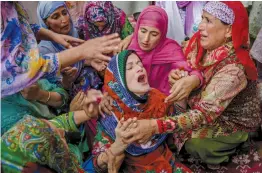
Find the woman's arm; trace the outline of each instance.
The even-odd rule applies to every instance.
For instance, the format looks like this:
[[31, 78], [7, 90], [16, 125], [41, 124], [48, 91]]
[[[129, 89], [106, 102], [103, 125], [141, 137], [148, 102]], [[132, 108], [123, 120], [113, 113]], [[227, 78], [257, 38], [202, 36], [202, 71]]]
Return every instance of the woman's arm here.
[[39, 92], [39, 97], [37, 101], [38, 101], [44, 104], [54, 107], [58, 107], [62, 106], [63, 102], [64, 104], [62, 96], [58, 93], [56, 92], [48, 91], [40, 89]]
[[234, 97], [240, 93], [247, 85], [247, 80], [244, 71], [239, 66], [235, 64], [231, 64], [226, 66], [220, 70], [213, 76], [211, 80], [203, 91], [201, 91], [199, 100], [193, 100], [192, 106], [190, 110], [185, 113], [179, 115], [174, 117], [167, 117], [164, 119], [158, 120], [159, 130], [160, 133], [166, 132], [168, 133], [191, 130], [197, 129], [203, 125], [207, 124], [211, 124], [215, 121], [218, 116], [220, 116], [230, 103]]
[[124, 154], [125, 150], [128, 146], [131, 143], [135, 141], [130, 141], [130, 143], [123, 143], [122, 139], [125, 134], [127, 129], [132, 131], [137, 126], [137, 122], [136, 118], [132, 118], [134, 119], [129, 119], [126, 121], [123, 119], [120, 120], [115, 130], [116, 138], [114, 142], [105, 132], [102, 126], [98, 123], [97, 130], [97, 134], [95, 138], [93, 153], [94, 157], [94, 166], [98, 172], [101, 172], [108, 168], [108, 170], [115, 170], [117, 173], [124, 159]]
[[[142, 120], [138, 120], [138, 126], [137, 131], [131, 132], [127, 135], [133, 135], [138, 140], [145, 141], [149, 138], [146, 131], [152, 132], [153, 134], [162, 133], [174, 133], [183, 131], [194, 130], [206, 124], [211, 124], [220, 116], [230, 103], [234, 97], [240, 93], [247, 85], [247, 80], [243, 69], [235, 64], [231, 64], [226, 66], [220, 70], [213, 76], [211, 80], [203, 91], [201, 91], [199, 100], [191, 100], [192, 104], [190, 110], [177, 116], [169, 117], [162, 118], [157, 120], [149, 120], [146, 122], [139, 122]], [[123, 141], [127, 142], [134, 139], [130, 138], [131, 139]]]
[[69, 43], [73, 43], [80, 44], [84, 43], [84, 40], [79, 39], [68, 35], [59, 34], [52, 31], [44, 28], [40, 28], [38, 32], [36, 34], [36, 39], [39, 40], [44, 40], [53, 41], [57, 43], [62, 45], [67, 48], [71, 48], [73, 46]]
[[[93, 158], [94, 167], [97, 172], [104, 172], [108, 169], [109, 155], [105, 152], [110, 149], [111, 145], [114, 143], [112, 139], [104, 132], [104, 130], [100, 124], [98, 124], [97, 127], [97, 132], [94, 143], [92, 153], [94, 157]], [[119, 169], [124, 159], [124, 151], [123, 153], [119, 155], [114, 158], [115, 159], [117, 164], [116, 166]]]

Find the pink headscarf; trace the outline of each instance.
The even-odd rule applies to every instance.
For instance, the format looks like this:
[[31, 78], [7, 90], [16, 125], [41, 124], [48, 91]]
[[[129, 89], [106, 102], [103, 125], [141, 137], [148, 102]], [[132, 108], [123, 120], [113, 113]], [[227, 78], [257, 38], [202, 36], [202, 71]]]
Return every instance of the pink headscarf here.
[[[168, 25], [168, 17], [165, 11], [161, 8], [157, 6], [149, 6], [143, 10], [138, 19], [136, 26], [131, 43], [128, 49], [135, 50], [142, 60], [144, 66], [148, 74], [150, 86], [158, 89], [166, 94], [169, 94], [168, 73], [173, 69], [179, 68], [183, 68], [188, 71], [192, 71], [188, 66], [183, 54], [182, 49], [176, 41], [166, 38], [167, 31]], [[152, 50], [150, 52], [146, 52], [141, 49], [138, 42], [138, 32], [140, 26], [148, 26], [157, 28], [161, 32], [161, 36], [160, 41], [156, 47]], [[161, 81], [157, 80], [161, 78]]]

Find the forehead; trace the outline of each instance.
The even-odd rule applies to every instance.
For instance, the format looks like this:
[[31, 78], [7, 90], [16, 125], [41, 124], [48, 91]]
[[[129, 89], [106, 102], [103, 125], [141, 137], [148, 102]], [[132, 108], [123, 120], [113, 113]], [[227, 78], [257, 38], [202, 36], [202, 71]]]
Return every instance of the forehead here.
[[51, 15], [62, 11], [66, 9], [64, 6], [60, 6], [62, 7], [58, 7]]
[[129, 55], [126, 63], [133, 62], [139, 60], [140, 60], [136, 54], [132, 53], [133, 54]]
[[209, 13], [203, 10], [202, 16], [205, 17], [212, 19], [218, 19], [216, 17]]
[[145, 29], [150, 32], [160, 32], [158, 28], [150, 26], [148, 26], [140, 25], [139, 29]]

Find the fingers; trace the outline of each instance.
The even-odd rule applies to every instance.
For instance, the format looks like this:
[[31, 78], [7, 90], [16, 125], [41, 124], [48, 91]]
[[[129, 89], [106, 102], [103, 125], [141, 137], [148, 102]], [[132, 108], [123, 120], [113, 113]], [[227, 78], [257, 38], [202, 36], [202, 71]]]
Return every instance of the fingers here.
[[81, 39], [70, 36], [66, 35], [66, 40], [69, 42], [82, 43], [86, 42], [85, 41]]
[[103, 53], [98, 53], [96, 56], [96, 58], [101, 60], [109, 62], [111, 59], [111, 57], [101, 54], [106, 52], [101, 52]]
[[[114, 105], [109, 102], [110, 97], [112, 99], [109, 95], [108, 97], [108, 93], [104, 93], [104, 95], [101, 102], [99, 106], [100, 108], [100, 113], [103, 115], [105, 113], [109, 115], [111, 115], [111, 112], [113, 109], [111, 105]], [[113, 104], [113, 101], [112, 102]]]
[[73, 47], [70, 43], [65, 40], [64, 39], [61, 43], [65, 48], [69, 49]]
[[167, 97], [166, 96], [165, 102], [178, 101], [176, 100], [177, 98], [178, 93], [179, 95], [179, 91], [181, 88], [180, 87], [174, 84], [170, 91], [171, 94]]
[[77, 93], [77, 94], [72, 101], [72, 102], [75, 101], [79, 100], [80, 97], [82, 93], [81, 91]]
[[70, 67], [66, 67], [61, 70], [61, 72], [65, 72], [71, 69], [73, 67], [68, 66]]
[[104, 54], [109, 54], [113, 52], [117, 51], [118, 47], [114, 45], [109, 45], [107, 46], [103, 46], [105, 47], [101, 48], [101, 52]]
[[178, 69], [174, 70], [172, 70], [169, 75], [170, 78], [173, 79], [177, 80], [180, 79], [180, 75], [178, 74], [180, 74], [180, 70]]
[[131, 134], [132, 131], [128, 132], [125, 134], [125, 137], [123, 136], [124, 137], [122, 141], [127, 144], [134, 143], [132, 142], [138, 141], [138, 137], [136, 136], [132, 133]]
[[109, 40], [120, 39], [119, 36], [119, 34], [118, 33], [114, 33], [109, 35], [107, 35], [99, 38], [103, 39], [101, 40], [105, 42]]
[[85, 101], [86, 96], [84, 92], [81, 91], [81, 93], [79, 99], [77, 101], [80, 106], [83, 106]]
[[118, 122], [122, 124], [121, 128], [118, 128], [122, 131], [124, 131], [133, 123], [133, 119], [129, 118], [128, 120], [123, 122], [124, 123]]
[[108, 173], [117, 173], [116, 166], [116, 157], [113, 156], [109, 148], [107, 151], [106, 149], [106, 153], [108, 157], [108, 166], [107, 164], [108, 169]]

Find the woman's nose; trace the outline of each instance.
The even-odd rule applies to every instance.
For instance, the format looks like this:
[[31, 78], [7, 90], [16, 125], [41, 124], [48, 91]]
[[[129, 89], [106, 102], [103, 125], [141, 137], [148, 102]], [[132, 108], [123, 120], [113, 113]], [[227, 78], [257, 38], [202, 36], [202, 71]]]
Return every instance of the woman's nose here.
[[144, 42], [149, 42], [149, 34], [145, 34], [144, 38]]
[[204, 25], [206, 24], [202, 21], [204, 20], [202, 20], [199, 25], [198, 28], [198, 30], [201, 30], [199, 31], [204, 30]]
[[61, 21], [62, 19], [62, 23], [68, 22], [67, 21], [67, 16], [62, 16]]
[[137, 65], [137, 72], [142, 72], [143, 70], [143, 68], [141, 66]]

